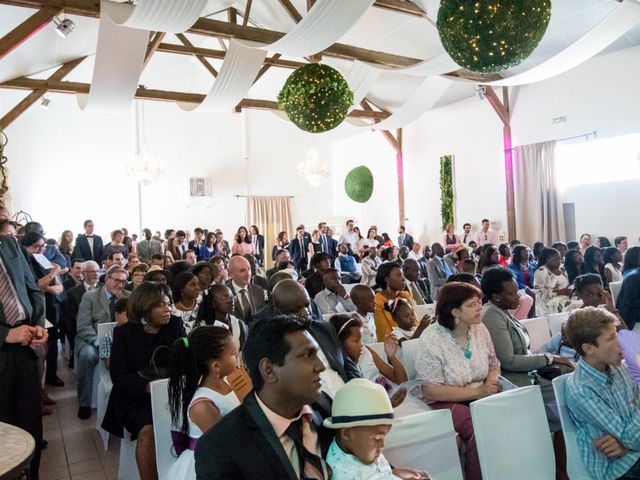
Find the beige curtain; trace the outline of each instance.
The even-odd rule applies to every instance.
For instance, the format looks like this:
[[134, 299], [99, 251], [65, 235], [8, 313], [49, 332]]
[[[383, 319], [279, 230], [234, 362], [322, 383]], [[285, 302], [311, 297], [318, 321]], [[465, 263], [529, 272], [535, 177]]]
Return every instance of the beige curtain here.
[[516, 231], [516, 238], [527, 245], [532, 245], [537, 241], [542, 241], [547, 245], [559, 241], [565, 241], [565, 232], [562, 205], [557, 186], [556, 161], [556, 141], [535, 144], [516, 147], [513, 151], [514, 180]]
[[291, 212], [290, 197], [280, 196], [269, 197], [253, 196], [247, 198], [247, 216], [249, 225], [257, 225], [260, 231], [264, 236], [265, 240], [264, 264], [267, 269], [272, 266], [271, 256], [271, 252], [277, 236], [280, 231], [285, 231], [291, 236], [293, 228]]

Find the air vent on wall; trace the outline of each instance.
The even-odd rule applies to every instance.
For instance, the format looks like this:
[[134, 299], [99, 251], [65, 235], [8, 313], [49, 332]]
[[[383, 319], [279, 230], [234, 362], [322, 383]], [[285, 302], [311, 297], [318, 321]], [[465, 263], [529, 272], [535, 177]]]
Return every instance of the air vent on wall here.
[[212, 198], [212, 183], [211, 178], [205, 177], [189, 177], [189, 198], [195, 199], [200, 198]]

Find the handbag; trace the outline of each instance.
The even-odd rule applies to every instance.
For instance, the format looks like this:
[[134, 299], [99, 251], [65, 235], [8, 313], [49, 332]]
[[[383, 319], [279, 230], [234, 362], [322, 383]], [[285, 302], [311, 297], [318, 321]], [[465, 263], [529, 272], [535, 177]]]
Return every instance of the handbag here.
[[160, 379], [168, 378], [169, 374], [169, 361], [170, 347], [163, 345], [156, 347], [152, 354], [148, 365], [137, 372], [143, 378], [150, 382]]

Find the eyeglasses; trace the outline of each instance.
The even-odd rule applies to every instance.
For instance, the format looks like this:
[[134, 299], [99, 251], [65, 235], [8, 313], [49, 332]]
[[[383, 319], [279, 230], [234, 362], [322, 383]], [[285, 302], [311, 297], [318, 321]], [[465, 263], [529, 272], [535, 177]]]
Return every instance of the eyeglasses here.
[[127, 283], [127, 280], [125, 279], [119, 279], [112, 277], [111, 278], [112, 280], [117, 283], [122, 285]]
[[478, 307], [482, 307], [482, 302], [478, 300], [475, 301], [467, 304], [463, 304], [462, 307], [464, 307], [472, 309], [477, 309]]

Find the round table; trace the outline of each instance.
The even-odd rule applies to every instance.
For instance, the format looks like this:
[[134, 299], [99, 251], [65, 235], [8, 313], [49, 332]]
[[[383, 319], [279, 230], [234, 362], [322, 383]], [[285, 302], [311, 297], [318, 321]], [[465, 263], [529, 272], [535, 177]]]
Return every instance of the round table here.
[[35, 445], [34, 438], [26, 431], [14, 426], [0, 422], [0, 437], [2, 440], [3, 447], [0, 451], [0, 479], [5, 480], [12, 480], [20, 477], [21, 473], [28, 467], [34, 453]]

